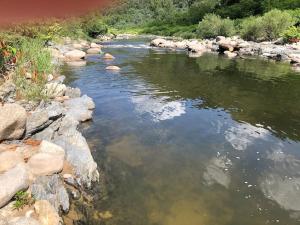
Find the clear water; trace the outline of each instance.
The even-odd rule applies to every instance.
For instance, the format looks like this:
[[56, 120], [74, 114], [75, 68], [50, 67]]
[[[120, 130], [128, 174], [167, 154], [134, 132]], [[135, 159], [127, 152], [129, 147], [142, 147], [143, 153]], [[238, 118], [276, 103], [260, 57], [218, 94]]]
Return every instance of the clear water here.
[[[99, 164], [105, 171], [108, 184], [108, 199], [93, 202], [96, 210], [112, 212], [113, 218], [94, 222], [95, 224], [120, 225], [261, 225], [265, 224], [288, 225], [300, 225], [300, 75], [292, 71], [289, 65], [254, 59], [242, 60], [231, 60], [212, 54], [207, 54], [200, 58], [188, 58], [184, 51], [180, 52], [149, 48], [144, 40], [119, 40], [106, 44], [105, 50], [117, 58], [113, 61], [104, 61], [98, 56], [90, 57], [88, 66], [79, 68], [65, 68], [70, 84], [79, 87], [97, 103], [93, 122], [88, 124], [84, 131], [93, 149], [93, 153]], [[109, 64], [118, 65], [123, 69], [119, 72], [106, 71], [105, 67]]]

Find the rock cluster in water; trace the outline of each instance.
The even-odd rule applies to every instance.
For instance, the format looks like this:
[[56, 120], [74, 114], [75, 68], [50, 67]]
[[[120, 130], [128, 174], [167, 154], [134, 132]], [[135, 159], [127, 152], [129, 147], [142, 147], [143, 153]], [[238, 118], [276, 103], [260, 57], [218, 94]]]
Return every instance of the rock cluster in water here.
[[300, 42], [292, 44], [283, 44], [279, 41], [273, 42], [264, 42], [258, 43], [256, 42], [246, 41], [238, 37], [228, 37], [218, 36], [217, 38], [210, 40], [205, 40], [201, 41], [195, 40], [184, 40], [178, 41], [174, 40], [170, 40], [163, 38], [157, 38], [151, 41], [151, 46], [156, 47], [172, 49], [187, 49], [190, 57], [198, 57], [202, 56], [205, 52], [217, 52], [231, 58], [250, 56], [259, 56], [263, 58], [268, 59], [279, 61], [285, 61], [290, 63], [296, 71], [300, 70]]

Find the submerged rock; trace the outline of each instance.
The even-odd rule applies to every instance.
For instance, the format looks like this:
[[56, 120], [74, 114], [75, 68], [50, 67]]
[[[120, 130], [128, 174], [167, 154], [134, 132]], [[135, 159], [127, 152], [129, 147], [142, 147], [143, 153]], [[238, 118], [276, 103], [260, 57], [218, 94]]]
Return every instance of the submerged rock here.
[[70, 205], [69, 202], [69, 197], [67, 192], [59, 176], [60, 175], [54, 175], [52, 176], [46, 176], [38, 177], [35, 181], [31, 186], [30, 188], [33, 196], [36, 200], [47, 200], [54, 208], [56, 212], [60, 212], [61, 209], [66, 214], [69, 210]]
[[107, 65], [106, 70], [112, 70], [117, 71], [121, 70], [121, 68], [117, 66], [108, 66]]
[[26, 112], [24, 108], [17, 104], [5, 104], [4, 106], [0, 106], [0, 141], [7, 140], [16, 139], [20, 139], [23, 135], [25, 131], [27, 116]]
[[115, 57], [108, 53], [105, 53], [103, 57], [103, 59], [111, 60], [115, 59]]
[[0, 208], [2, 207], [10, 201], [14, 196], [17, 192], [28, 188], [29, 184], [29, 174], [27, 170], [27, 168], [25, 164], [21, 163], [16, 166], [15, 167], [0, 175]]

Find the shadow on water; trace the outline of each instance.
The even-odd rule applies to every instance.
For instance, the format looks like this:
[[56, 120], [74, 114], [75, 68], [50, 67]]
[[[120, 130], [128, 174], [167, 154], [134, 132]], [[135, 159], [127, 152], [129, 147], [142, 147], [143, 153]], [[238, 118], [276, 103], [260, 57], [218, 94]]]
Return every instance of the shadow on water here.
[[[107, 197], [101, 198], [99, 194], [104, 187], [97, 186], [92, 211], [85, 212], [89, 220], [81, 224], [132, 225], [259, 225], [267, 224], [292, 225], [299, 224], [300, 206], [300, 156], [299, 152], [300, 104], [300, 76], [292, 71], [289, 65], [254, 59], [240, 60], [231, 60], [212, 54], [205, 55], [200, 58], [188, 58], [184, 52], [178, 52], [147, 48], [143, 40], [119, 40], [107, 44], [105, 51], [117, 56], [115, 61], [103, 61], [99, 57], [90, 58], [87, 66], [79, 68], [67, 67], [63, 68], [71, 85], [80, 87], [82, 91], [92, 97], [97, 105], [92, 122], [83, 126], [83, 130], [88, 139], [100, 168], [106, 173]], [[107, 65], [116, 65], [122, 68], [121, 72], [112, 72], [104, 70]], [[112, 214], [108, 219], [100, 216], [91, 218], [96, 212]]]

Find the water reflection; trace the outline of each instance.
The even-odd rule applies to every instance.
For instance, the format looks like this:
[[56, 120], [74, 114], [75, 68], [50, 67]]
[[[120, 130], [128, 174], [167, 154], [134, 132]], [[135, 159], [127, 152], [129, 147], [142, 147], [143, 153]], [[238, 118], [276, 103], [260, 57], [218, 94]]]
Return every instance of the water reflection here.
[[257, 60], [231, 60], [211, 54], [196, 59], [187, 57], [185, 53], [161, 51], [143, 48], [144, 42], [130, 43], [117, 42], [105, 48], [117, 58], [113, 63], [123, 68], [119, 73], [112, 73], [105, 70], [106, 62], [91, 60], [86, 67], [67, 69], [71, 75], [70, 81], [81, 88], [83, 92], [94, 98], [97, 106], [91, 127], [84, 130], [95, 148], [95, 155], [101, 167], [105, 168], [109, 181], [109, 198], [104, 201], [94, 201], [95, 207], [100, 211], [111, 211], [114, 217], [104, 223], [108, 225], [203, 225], [261, 225], [265, 224], [278, 225], [296, 225], [300, 211], [300, 154], [299, 150], [300, 108], [299, 100], [300, 92], [300, 77], [291, 71], [289, 65]]

